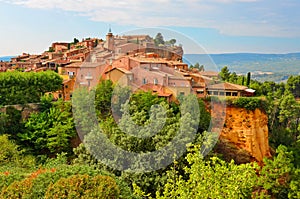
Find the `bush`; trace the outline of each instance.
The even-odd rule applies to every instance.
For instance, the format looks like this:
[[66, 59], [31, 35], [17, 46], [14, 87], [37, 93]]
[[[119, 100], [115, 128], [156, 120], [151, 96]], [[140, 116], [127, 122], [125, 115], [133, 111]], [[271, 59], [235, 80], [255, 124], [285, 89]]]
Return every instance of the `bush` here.
[[25, 178], [25, 173], [19, 172], [12, 172], [6, 171], [1, 173], [0, 174], [0, 192], [3, 188], [7, 187], [11, 184], [15, 182], [15, 181], [19, 181]]
[[38, 72], [40, 73], [31, 72], [26, 73], [20, 72], [10, 72], [0, 73], [0, 105], [23, 104], [37, 102], [39, 102], [40, 98], [44, 93], [49, 92], [55, 91], [61, 89], [62, 79], [58, 74], [52, 71], [48, 71], [44, 72]]
[[240, 98], [233, 99], [232, 102], [233, 105], [238, 107], [241, 108], [246, 108], [248, 110], [255, 110], [257, 108], [261, 109], [266, 110], [267, 105], [265, 101], [264, 100], [260, 98], [246, 97], [238, 97]]
[[26, 178], [26, 179], [19, 181], [15, 181], [9, 185], [9, 186], [2, 189], [1, 194], [1, 198], [12, 198], [10, 199], [17, 198], [26, 198], [30, 199], [30, 192], [32, 185], [32, 179], [30, 178]]
[[11, 162], [15, 162], [18, 158], [20, 152], [18, 151], [18, 147], [17, 145], [13, 143], [9, 140], [7, 135], [1, 135], [0, 138], [0, 164], [6, 164]]
[[117, 185], [114, 179], [110, 177], [106, 176], [99, 176], [91, 177], [87, 175], [76, 175], [66, 178], [62, 178], [55, 183], [49, 186], [45, 196], [46, 199], [55, 198], [55, 199], [60, 198], [71, 198], [69, 199], [78, 198], [118, 198], [119, 194], [119, 190]]
[[76, 166], [62, 165], [56, 168], [48, 169], [44, 172], [43, 172], [36, 176], [32, 182], [32, 187], [30, 191], [30, 197], [33, 198], [44, 198], [46, 192], [49, 185], [56, 182], [62, 178], [65, 178], [78, 174], [94, 176], [99, 174], [101, 172], [98, 170], [94, 170], [93, 168], [86, 166]]
[[0, 135], [0, 165], [3, 166], [9, 166], [7, 165], [17, 166], [23, 168], [30, 168], [35, 166], [35, 159], [33, 156], [27, 155], [28, 156], [23, 155], [22, 151], [19, 150], [17, 145], [8, 139], [8, 135]]

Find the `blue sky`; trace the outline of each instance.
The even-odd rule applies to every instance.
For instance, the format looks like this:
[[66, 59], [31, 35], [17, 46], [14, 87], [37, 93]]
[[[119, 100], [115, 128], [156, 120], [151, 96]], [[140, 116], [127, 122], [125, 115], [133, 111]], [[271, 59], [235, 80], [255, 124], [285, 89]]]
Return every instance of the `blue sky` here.
[[[114, 34], [139, 33], [143, 33], [155, 36], [155, 32], [162, 32], [166, 39], [174, 37], [183, 45], [186, 53], [218, 53], [241, 52], [276, 53], [300, 52], [300, 0], [294, 0], [166, 0], [129, 0], [125, 1], [119, 0], [112, 1], [96, 0], [0, 0], [1, 46], [0, 51], [0, 56], [15, 55], [25, 52], [33, 54], [42, 52], [48, 48], [53, 41], [72, 41], [74, 37], [78, 38], [95, 37], [104, 38], [110, 23]], [[131, 32], [136, 29], [140, 30]]]

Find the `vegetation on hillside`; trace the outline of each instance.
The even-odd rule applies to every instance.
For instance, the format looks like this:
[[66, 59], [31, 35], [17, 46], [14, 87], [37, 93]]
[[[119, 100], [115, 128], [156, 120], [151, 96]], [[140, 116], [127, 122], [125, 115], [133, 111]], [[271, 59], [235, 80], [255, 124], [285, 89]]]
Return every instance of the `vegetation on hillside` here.
[[[249, 87], [257, 90], [257, 95], [265, 98], [264, 102], [265, 110], [269, 118], [270, 144], [274, 151], [273, 158], [264, 160], [264, 165], [260, 166], [252, 162], [235, 162], [227, 154], [220, 154], [220, 150], [214, 150], [204, 157], [200, 154], [202, 147], [212, 145], [213, 132], [207, 132], [210, 122], [210, 115], [201, 99], [195, 101], [190, 95], [185, 98], [187, 103], [181, 107], [176, 103], [168, 103], [163, 99], [148, 92], [140, 92], [130, 95], [130, 90], [113, 84], [109, 81], [101, 81], [93, 91], [81, 90], [72, 103], [59, 101], [53, 103], [50, 96], [41, 97], [44, 92], [54, 89], [53, 81], [59, 85], [60, 80], [51, 75], [52, 80], [51, 85], [31, 98], [20, 102], [19, 94], [9, 95], [6, 87], [0, 87], [5, 91], [1, 98], [3, 105], [10, 101], [19, 103], [40, 102], [40, 112], [31, 114], [28, 118], [23, 118], [20, 112], [10, 107], [6, 113], [0, 113], [0, 198], [72, 198], [76, 197], [89, 198], [238, 198], [300, 198], [300, 180], [300, 104], [296, 100], [299, 96], [299, 76], [290, 77], [287, 84], [270, 82], [261, 83], [249, 78]], [[139, 154], [152, 152], [163, 148], [169, 144], [171, 140], [178, 139], [188, 143], [182, 156], [176, 157], [167, 153], [166, 157], [157, 157], [150, 162], [137, 162], [135, 158], [118, 157], [118, 159], [110, 159], [100, 154], [107, 154], [111, 157], [117, 157], [110, 151], [105, 150], [105, 139], [121, 149]], [[263, 106], [258, 98], [249, 99], [241, 98], [230, 102], [235, 106], [247, 108], [251, 110]], [[222, 75], [225, 81], [247, 85], [247, 77], [238, 76], [228, 70], [224, 69]], [[124, 159], [130, 163], [132, 168], [125, 170], [119, 170], [106, 163], [110, 161], [124, 163]], [[144, 167], [150, 170], [163, 163], [166, 159], [171, 160], [171, 164], [164, 167], [147, 172], [129, 172], [132, 169]], [[87, 133], [79, 135], [86, 138], [79, 145], [75, 127]], [[195, 139], [191, 140], [181, 139], [186, 137], [175, 138], [180, 133], [187, 135], [195, 134]], [[22, 79], [19, 73], [10, 73], [12, 79]], [[184, 111], [194, 106], [196, 102], [199, 106], [199, 110]], [[220, 141], [219, 148], [226, 148], [225, 143]], [[158, 121], [152, 126], [148, 127], [154, 120]], [[79, 102], [85, 107], [77, 106]]]

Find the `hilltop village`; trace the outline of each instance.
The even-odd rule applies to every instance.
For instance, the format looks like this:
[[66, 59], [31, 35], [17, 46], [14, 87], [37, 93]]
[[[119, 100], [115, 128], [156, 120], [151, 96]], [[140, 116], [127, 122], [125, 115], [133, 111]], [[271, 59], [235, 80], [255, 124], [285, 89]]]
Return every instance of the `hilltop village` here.
[[[300, 150], [299, 146], [300, 112], [300, 104], [296, 100], [300, 95], [300, 77], [291, 76], [286, 84], [270, 82], [261, 83], [251, 79], [250, 71], [246, 76], [230, 73], [226, 66], [219, 71], [206, 71], [200, 60], [192, 66], [183, 62], [183, 47], [176, 44], [175, 38], [165, 42], [159, 32], [154, 39], [147, 35], [115, 35], [109, 30], [105, 39], [87, 38], [80, 41], [74, 37], [73, 42], [54, 42], [47, 51], [39, 55], [23, 54], [13, 58], [8, 62], [0, 62], [0, 148], [0, 198], [91, 198], [231, 198], [299, 198]], [[186, 149], [183, 154], [175, 154], [181, 148]], [[195, 94], [199, 99], [192, 100], [189, 94]], [[188, 103], [177, 103], [186, 98]], [[195, 133], [195, 139], [187, 138]], [[164, 109], [153, 106], [160, 104]], [[121, 102], [129, 97], [126, 103]], [[193, 111], [185, 111], [189, 107]], [[127, 87], [121, 89], [118, 85]], [[79, 96], [77, 91], [83, 91]], [[158, 122], [151, 125], [154, 120]]]
[[109, 30], [105, 40], [94, 38], [83, 39], [81, 42], [75, 38], [73, 43], [61, 42], [56, 42], [52, 44], [49, 50], [39, 55], [32, 55], [25, 53], [17, 57], [11, 58], [11, 62], [0, 62], [0, 72], [11, 71], [15, 70], [27, 72], [36, 72], [50, 70], [54, 70], [64, 79], [62, 89], [54, 93], [55, 99], [62, 98], [65, 100], [71, 100], [74, 89], [83, 86], [92, 88], [98, 84], [101, 79], [110, 79], [113, 83], [117, 83], [123, 86], [129, 86], [134, 90], [151, 91], [161, 97], [163, 97], [170, 101], [176, 100], [178, 96], [193, 93], [202, 98], [209, 96], [253, 96], [255, 91], [245, 86], [229, 83], [221, 83], [218, 71], [205, 71], [194, 68], [190, 69], [188, 64], [182, 62], [183, 50], [181, 46], [175, 45], [176, 39], [160, 44], [148, 35], [115, 35]]

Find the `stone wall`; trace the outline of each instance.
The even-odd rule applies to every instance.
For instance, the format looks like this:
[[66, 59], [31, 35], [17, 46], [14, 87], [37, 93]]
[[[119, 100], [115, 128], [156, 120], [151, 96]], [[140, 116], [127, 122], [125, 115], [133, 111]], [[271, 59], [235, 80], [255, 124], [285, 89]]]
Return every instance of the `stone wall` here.
[[22, 111], [22, 119], [24, 119], [28, 118], [31, 113], [34, 112], [38, 112], [39, 110], [39, 104], [37, 103], [30, 103], [32, 104], [20, 105], [11, 105], [5, 106], [0, 108], [0, 112], [6, 113], [7, 108], [11, 107], [14, 108], [19, 111]]

